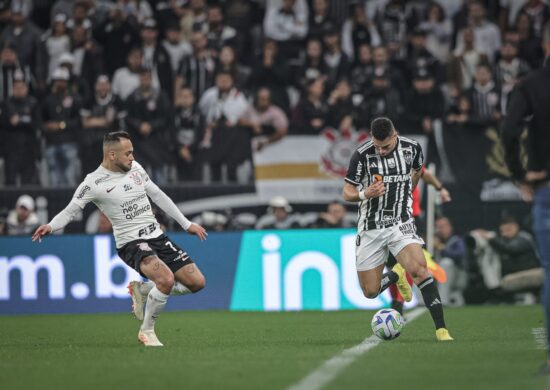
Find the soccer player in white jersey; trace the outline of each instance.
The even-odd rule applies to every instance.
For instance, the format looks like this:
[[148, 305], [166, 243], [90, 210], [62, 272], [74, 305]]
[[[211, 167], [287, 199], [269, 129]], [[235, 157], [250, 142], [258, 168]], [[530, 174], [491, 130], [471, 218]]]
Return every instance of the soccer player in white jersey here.
[[87, 175], [76, 191], [68, 206], [58, 214], [47, 224], [38, 227], [32, 237], [33, 241], [39, 240], [43, 237], [66, 226], [87, 203], [92, 202], [106, 215], [112, 224], [118, 254], [123, 261], [152, 282], [133, 284], [133, 288], [142, 288], [142, 291], [133, 291], [132, 296], [136, 318], [144, 318], [138, 334], [138, 340], [146, 346], [162, 346], [155, 333], [154, 327], [155, 321], [165, 306], [169, 295], [182, 295], [196, 292], [205, 287], [205, 278], [186, 252], [164, 234], [152, 212], [148, 196], [167, 214], [173, 218], [189, 233], [195, 235], [203, 242], [208, 234], [203, 227], [195, 223], [191, 223], [179, 210], [172, 200], [152, 182], [140, 164], [134, 161], [133, 148], [129, 134], [122, 131], [105, 134], [103, 144], [103, 161], [95, 171]]
[[[423, 165], [423, 156], [421, 147], [416, 141], [398, 135], [390, 119], [382, 117], [372, 120], [371, 131], [372, 138], [357, 149], [351, 159], [343, 190], [343, 196], [346, 201], [359, 202], [358, 232], [356, 242], [356, 267], [360, 284], [366, 298], [374, 298], [395, 282], [405, 301], [412, 300], [412, 290], [405, 277], [405, 270], [410, 273], [415, 283], [420, 289], [426, 306], [429, 310], [435, 325], [437, 341], [449, 341], [453, 340], [446, 328], [440, 296], [432, 275], [429, 273], [422, 249], [423, 241], [416, 233], [416, 229], [412, 215], [412, 191], [421, 177]], [[390, 251], [394, 255], [398, 263], [389, 272], [382, 274]]]

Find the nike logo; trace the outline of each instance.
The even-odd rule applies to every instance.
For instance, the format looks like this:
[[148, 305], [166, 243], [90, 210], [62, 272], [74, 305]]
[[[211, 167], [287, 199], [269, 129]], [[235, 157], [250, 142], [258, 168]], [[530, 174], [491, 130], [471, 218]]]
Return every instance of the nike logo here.
[[116, 185], [106, 190], [107, 193], [111, 192], [116, 186]]

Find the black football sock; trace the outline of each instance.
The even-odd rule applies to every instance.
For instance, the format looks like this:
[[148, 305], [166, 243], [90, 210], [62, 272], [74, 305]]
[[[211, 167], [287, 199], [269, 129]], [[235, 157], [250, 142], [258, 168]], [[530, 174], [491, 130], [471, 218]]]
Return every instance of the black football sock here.
[[392, 284], [393, 284], [397, 282], [399, 277], [398, 276], [394, 271], [388, 271], [388, 272], [382, 275], [380, 290], [379, 290], [378, 294], [380, 294], [385, 290]]
[[443, 308], [438, 290], [433, 278], [434, 277], [430, 277], [424, 280], [418, 284], [418, 288], [419, 288], [422, 294], [424, 302], [429, 311], [435, 325], [436, 329], [442, 328], [446, 327], [444, 319]]

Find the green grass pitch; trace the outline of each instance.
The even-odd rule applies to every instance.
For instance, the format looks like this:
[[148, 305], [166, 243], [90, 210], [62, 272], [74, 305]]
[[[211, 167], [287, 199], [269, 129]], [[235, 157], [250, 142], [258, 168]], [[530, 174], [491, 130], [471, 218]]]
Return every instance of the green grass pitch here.
[[[243, 313], [212, 311], [208, 312], [164, 312], [157, 323], [157, 333], [165, 348], [145, 349], [136, 340], [139, 323], [128, 314], [0, 316], [0, 389], [91, 389], [95, 390], [154, 389], [285, 389], [319, 367], [324, 361], [357, 344], [371, 334], [370, 321], [373, 312], [358, 311], [279, 313]], [[360, 357], [325, 387], [331, 389], [550, 389], [550, 378], [537, 377], [534, 373], [547, 356], [533, 335], [533, 329], [544, 327], [541, 307], [482, 306], [446, 310], [447, 323], [456, 341], [452, 343], [436, 343], [430, 316], [426, 313], [406, 326], [401, 337], [393, 341], [383, 342]]]

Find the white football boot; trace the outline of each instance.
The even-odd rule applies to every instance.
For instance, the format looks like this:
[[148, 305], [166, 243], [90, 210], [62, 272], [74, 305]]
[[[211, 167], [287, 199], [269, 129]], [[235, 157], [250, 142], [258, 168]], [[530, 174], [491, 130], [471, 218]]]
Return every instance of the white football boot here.
[[136, 319], [143, 322], [144, 316], [145, 303], [147, 296], [142, 294], [140, 288], [143, 282], [139, 281], [131, 281], [127, 287], [132, 300], [132, 311]]
[[159, 347], [164, 345], [158, 340], [158, 339], [154, 331], [155, 330], [140, 330], [138, 334], [138, 340], [146, 346]]

